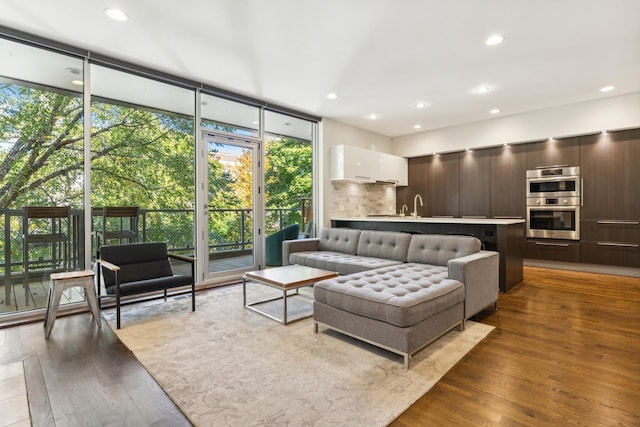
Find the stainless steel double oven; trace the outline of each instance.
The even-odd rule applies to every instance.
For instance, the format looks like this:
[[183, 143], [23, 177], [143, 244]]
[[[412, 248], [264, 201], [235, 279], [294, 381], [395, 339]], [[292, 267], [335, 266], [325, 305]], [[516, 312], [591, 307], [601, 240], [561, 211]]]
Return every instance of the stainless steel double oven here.
[[580, 168], [561, 165], [530, 170], [526, 174], [527, 216], [526, 221], [527, 237], [552, 239], [580, 240], [580, 214], [582, 182], [580, 178]]

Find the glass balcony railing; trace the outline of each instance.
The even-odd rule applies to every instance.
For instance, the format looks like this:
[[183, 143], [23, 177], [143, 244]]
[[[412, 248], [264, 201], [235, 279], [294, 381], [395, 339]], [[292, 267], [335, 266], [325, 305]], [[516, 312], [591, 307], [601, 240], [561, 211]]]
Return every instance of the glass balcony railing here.
[[[86, 251], [84, 243], [85, 239], [84, 214], [83, 210], [71, 210], [69, 225], [57, 231], [67, 235], [68, 239], [54, 243], [38, 241], [28, 242], [28, 250], [24, 251], [23, 227], [25, 216], [23, 209], [2, 209], [0, 213], [0, 231], [3, 236], [0, 240], [0, 315], [44, 308], [47, 300], [49, 275], [55, 271], [84, 269]], [[247, 209], [211, 209], [209, 211], [209, 262], [216, 259], [247, 255], [254, 248], [252, 211]], [[165, 241], [173, 252], [193, 254], [194, 211], [189, 209], [140, 209], [137, 224], [138, 241]], [[266, 209], [265, 235], [283, 228], [294, 221], [298, 223], [303, 216], [300, 207], [288, 209]], [[91, 260], [95, 259], [98, 242], [98, 231], [103, 229], [103, 210], [95, 207], [92, 212], [91, 247]], [[61, 304], [84, 301], [84, 294], [72, 289], [65, 293]], [[119, 242], [107, 242], [114, 245]]]

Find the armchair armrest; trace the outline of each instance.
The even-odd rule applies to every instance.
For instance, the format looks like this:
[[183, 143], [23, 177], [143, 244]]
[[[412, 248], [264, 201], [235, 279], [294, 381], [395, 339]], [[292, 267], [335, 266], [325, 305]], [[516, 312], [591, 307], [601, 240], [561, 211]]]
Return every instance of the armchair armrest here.
[[296, 252], [317, 251], [319, 247], [320, 238], [309, 238], [311, 239], [306, 239], [286, 240], [282, 242], [282, 266], [290, 265], [289, 258], [290, 254]]
[[120, 267], [107, 261], [101, 259], [97, 259], [96, 262], [109, 270], [114, 271], [119, 271], [120, 269]]
[[499, 253], [491, 251], [481, 251], [470, 255], [453, 259], [448, 262], [448, 275], [450, 279], [461, 281], [465, 287], [465, 319], [469, 318], [488, 306], [497, 302], [499, 291]]
[[193, 257], [183, 256], [185, 255], [175, 254], [170, 253], [168, 254], [169, 258], [172, 258], [186, 262], [194, 263], [196, 260], [197, 259]]

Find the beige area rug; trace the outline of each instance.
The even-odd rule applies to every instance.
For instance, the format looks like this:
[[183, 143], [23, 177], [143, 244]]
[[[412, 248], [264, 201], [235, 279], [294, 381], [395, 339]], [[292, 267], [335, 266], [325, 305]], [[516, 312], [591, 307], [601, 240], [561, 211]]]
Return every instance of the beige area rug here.
[[[386, 426], [433, 386], [441, 377], [492, 330], [492, 326], [468, 321], [465, 331], [453, 330], [415, 355], [409, 370], [404, 369], [402, 357], [323, 328], [315, 335], [311, 318], [284, 326], [242, 306], [242, 286], [236, 285], [197, 294], [197, 312], [190, 312], [190, 297], [125, 306], [122, 313], [122, 328], [117, 334], [191, 421], [198, 426]], [[299, 296], [289, 299], [290, 316], [310, 309], [310, 301]], [[273, 290], [261, 285], [249, 284], [249, 302], [262, 297]], [[115, 331], [115, 308], [103, 311], [104, 317]], [[267, 304], [265, 309], [279, 310], [275, 302]]]

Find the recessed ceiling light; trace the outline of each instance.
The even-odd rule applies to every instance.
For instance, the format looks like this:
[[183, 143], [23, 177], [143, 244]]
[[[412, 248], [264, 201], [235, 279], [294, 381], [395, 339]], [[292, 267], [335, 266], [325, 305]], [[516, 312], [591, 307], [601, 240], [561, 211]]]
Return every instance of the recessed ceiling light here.
[[501, 112], [501, 110], [496, 108], [489, 110], [490, 115], [491, 114], [497, 114]]
[[79, 86], [83, 86], [83, 84], [84, 84], [82, 80], [77, 80], [75, 79], [70, 82], [73, 84]]
[[613, 86], [605, 86], [600, 89], [601, 92], [606, 92], [614, 90], [616, 88]]
[[415, 129], [421, 129], [421, 125], [419, 124], [417, 124], [412, 127]]
[[329, 93], [325, 96], [329, 99], [337, 99], [338, 97], [338, 95], [336, 93], [332, 92], [330, 93]]
[[425, 102], [419, 101], [421, 102], [416, 103], [416, 108], [421, 109], [425, 108], [427, 107], [427, 103]]
[[109, 9], [105, 9], [105, 13], [112, 19], [116, 20], [117, 21], [126, 21], [128, 20], [128, 16], [122, 11], [118, 9], [112, 8], [107, 8]]
[[486, 39], [485, 43], [490, 46], [497, 45], [503, 42], [504, 41], [504, 37], [502, 35], [496, 34], [495, 35], [491, 35], [490, 37]]
[[548, 140], [550, 141], [554, 141], [554, 138], [553, 137], [549, 137]]
[[482, 85], [474, 89], [474, 92], [478, 94], [485, 94], [491, 91], [491, 87], [486, 85]]
[[606, 134], [609, 132], [606, 130], [602, 130], [601, 132], [602, 134]]
[[371, 120], [375, 120], [379, 118], [380, 116], [377, 114], [373, 113], [367, 116], [367, 118]]
[[503, 146], [505, 146], [505, 147], [510, 145], [508, 143], [504, 143]]

